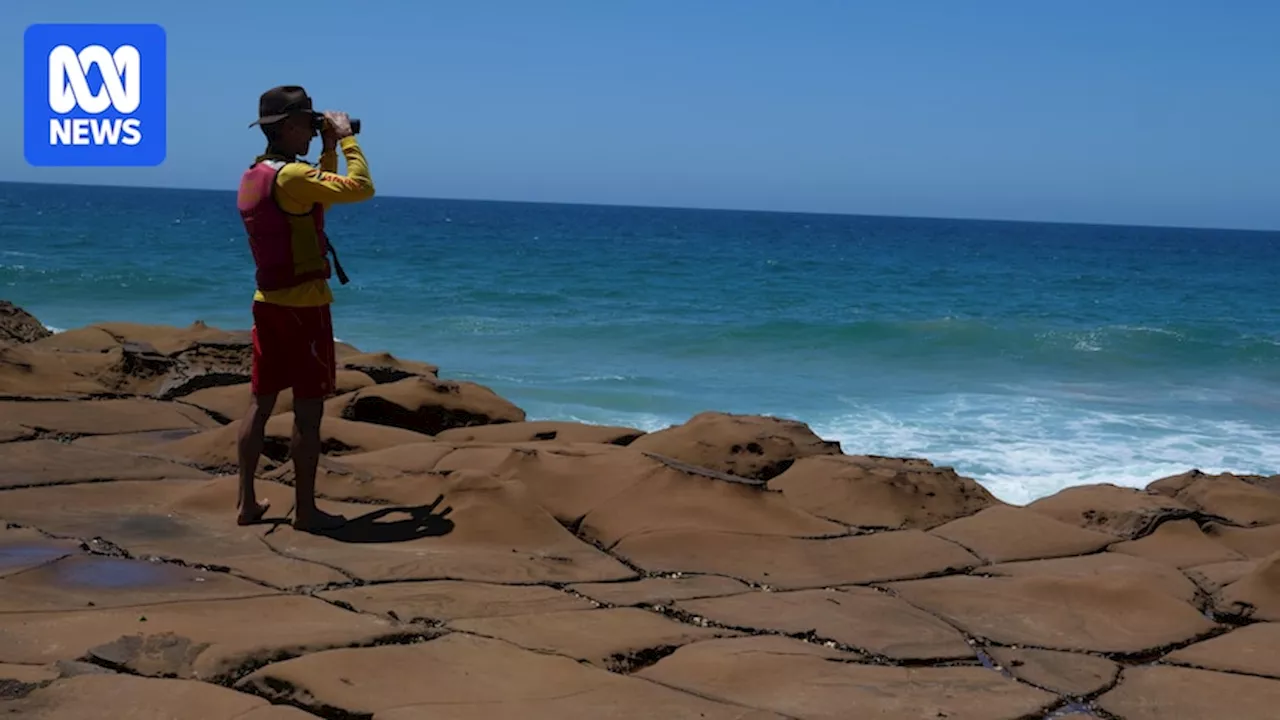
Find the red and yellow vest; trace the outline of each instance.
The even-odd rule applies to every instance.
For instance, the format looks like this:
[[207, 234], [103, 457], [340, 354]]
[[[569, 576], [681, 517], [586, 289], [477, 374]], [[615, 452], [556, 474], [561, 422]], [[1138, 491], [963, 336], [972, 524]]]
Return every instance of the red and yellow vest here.
[[330, 250], [325, 232], [324, 206], [316, 203], [309, 212], [301, 215], [285, 212], [276, 201], [276, 176], [286, 161], [274, 159], [265, 159], [256, 163], [243, 174], [238, 191], [237, 205], [245, 227], [256, 268], [256, 281], [258, 289], [265, 292], [290, 288], [312, 280], [331, 278], [331, 268], [327, 256]]

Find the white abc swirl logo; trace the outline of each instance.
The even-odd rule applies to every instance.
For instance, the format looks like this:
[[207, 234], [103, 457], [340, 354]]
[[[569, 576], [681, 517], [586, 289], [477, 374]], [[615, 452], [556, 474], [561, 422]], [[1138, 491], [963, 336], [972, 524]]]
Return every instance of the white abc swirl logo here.
[[[113, 54], [101, 45], [88, 45], [78, 53], [68, 45], [59, 45], [49, 52], [49, 105], [54, 112], [61, 114], [69, 113], [78, 106], [85, 113], [98, 114], [110, 107], [123, 114], [135, 112], [140, 104], [140, 54], [135, 46], [122, 44]], [[103, 78], [103, 86], [96, 95], [90, 92], [87, 77], [89, 69], [96, 64]]]

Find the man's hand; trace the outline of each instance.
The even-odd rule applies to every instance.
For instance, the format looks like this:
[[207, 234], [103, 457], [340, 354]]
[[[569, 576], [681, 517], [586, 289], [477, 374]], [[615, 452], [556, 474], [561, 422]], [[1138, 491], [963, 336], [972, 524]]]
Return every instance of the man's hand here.
[[326, 122], [321, 134], [326, 149], [334, 149], [340, 139], [353, 135], [348, 114], [344, 112], [332, 111], [324, 111]]

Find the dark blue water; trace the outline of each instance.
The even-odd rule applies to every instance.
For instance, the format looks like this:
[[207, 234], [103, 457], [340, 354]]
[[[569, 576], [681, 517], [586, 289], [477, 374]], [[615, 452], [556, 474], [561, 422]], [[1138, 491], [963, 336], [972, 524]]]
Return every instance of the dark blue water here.
[[[706, 409], [777, 414], [801, 419], [850, 452], [924, 456], [977, 478], [1002, 497], [1018, 503], [1075, 483], [1105, 481], [1134, 485], [1188, 469], [1280, 472], [1280, 291], [1272, 276], [1280, 264], [1280, 233], [1270, 233], [375, 198], [331, 213], [331, 231], [352, 284], [335, 288], [335, 331], [347, 343], [438, 363], [444, 375], [486, 383], [537, 418], [568, 418], [656, 429]], [[252, 263], [230, 192], [0, 184], [0, 293], [59, 329], [107, 320], [248, 327]]]

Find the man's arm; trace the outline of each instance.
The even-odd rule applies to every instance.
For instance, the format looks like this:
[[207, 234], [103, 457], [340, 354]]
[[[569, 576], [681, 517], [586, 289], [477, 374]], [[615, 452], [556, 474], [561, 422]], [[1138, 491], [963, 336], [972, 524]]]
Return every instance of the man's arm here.
[[[375, 191], [365, 158], [354, 136], [341, 138], [338, 144], [346, 160], [347, 173], [343, 175], [336, 172], [336, 154], [328, 153], [330, 162], [326, 163], [325, 153], [321, 157], [321, 167], [317, 168], [301, 163], [291, 163], [285, 166], [278, 175], [279, 190], [298, 203], [310, 205], [316, 203], [328, 206], [333, 204], [358, 202], [366, 200], [374, 196]], [[324, 167], [327, 163], [332, 167]]]

